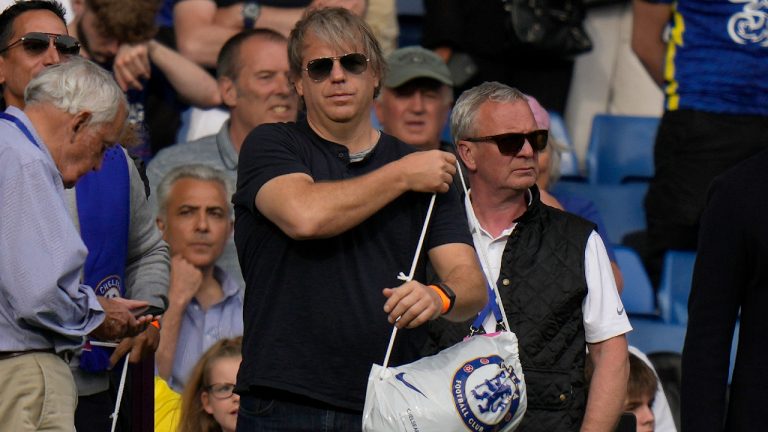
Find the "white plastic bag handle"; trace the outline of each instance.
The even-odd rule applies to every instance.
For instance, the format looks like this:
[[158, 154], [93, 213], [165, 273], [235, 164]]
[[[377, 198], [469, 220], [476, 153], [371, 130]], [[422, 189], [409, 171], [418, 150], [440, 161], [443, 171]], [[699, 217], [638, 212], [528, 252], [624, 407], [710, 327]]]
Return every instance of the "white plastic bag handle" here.
[[[130, 351], [125, 355], [124, 362], [122, 371], [114, 410], [110, 417], [112, 419], [111, 432], [115, 432], [118, 417], [125, 385], [130, 355]], [[89, 343], [94, 346], [109, 347], [116, 348], [118, 344], [113, 342], [108, 342], [90, 341]]]
[[[409, 274], [407, 276], [401, 272], [400, 272], [397, 279], [407, 282], [412, 281], [423, 245], [429, 223], [433, 210], [436, 199], [436, 193], [433, 193], [431, 198], [423, 225], [412, 262]], [[383, 374], [387, 367], [398, 328], [394, 325], [383, 364], [382, 373], [379, 378], [383, 378]]]

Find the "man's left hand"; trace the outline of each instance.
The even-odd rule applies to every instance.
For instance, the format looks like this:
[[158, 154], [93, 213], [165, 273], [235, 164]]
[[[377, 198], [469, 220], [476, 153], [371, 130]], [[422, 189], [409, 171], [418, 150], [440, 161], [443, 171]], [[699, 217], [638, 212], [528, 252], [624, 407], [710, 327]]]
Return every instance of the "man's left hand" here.
[[155, 327], [150, 324], [144, 332], [134, 337], [127, 337], [121, 340], [110, 357], [110, 368], [112, 368], [120, 359], [124, 357], [126, 353], [130, 352], [130, 356], [129, 363], [134, 364], [138, 363], [151, 353], [154, 353], [158, 347], [160, 339], [160, 331]]
[[117, 82], [123, 91], [130, 89], [142, 90], [143, 87], [141, 81], [150, 77], [150, 42], [135, 44], [121, 44], [115, 58], [113, 67], [115, 78]]
[[433, 288], [426, 286], [416, 281], [410, 281], [396, 288], [385, 288], [383, 291], [384, 296], [388, 298], [384, 306], [384, 312], [389, 315], [388, 321], [394, 324], [399, 328], [414, 328], [423, 324], [440, 316], [443, 305], [440, 296], [435, 292]]

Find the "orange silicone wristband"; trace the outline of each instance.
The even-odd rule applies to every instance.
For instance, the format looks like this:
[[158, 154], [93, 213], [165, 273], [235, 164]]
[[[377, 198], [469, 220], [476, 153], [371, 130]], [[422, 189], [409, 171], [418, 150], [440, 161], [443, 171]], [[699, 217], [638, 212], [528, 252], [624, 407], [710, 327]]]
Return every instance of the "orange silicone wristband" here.
[[442, 302], [442, 305], [441, 314], [443, 314], [447, 313], [450, 308], [451, 304], [450, 305], [450, 300], [447, 296], [443, 291], [442, 289], [435, 285], [430, 285], [430, 289], [431, 288], [439, 295]]

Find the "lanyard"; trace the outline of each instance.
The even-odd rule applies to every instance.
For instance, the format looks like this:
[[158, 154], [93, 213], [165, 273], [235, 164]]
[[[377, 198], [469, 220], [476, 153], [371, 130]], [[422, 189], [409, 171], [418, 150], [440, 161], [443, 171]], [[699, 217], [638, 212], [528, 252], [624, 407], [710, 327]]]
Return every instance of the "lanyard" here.
[[496, 300], [496, 295], [495, 290], [488, 285], [487, 287], [489, 299], [486, 305], [481, 312], [479, 312], [470, 328], [471, 334], [475, 334], [483, 327], [483, 323], [490, 313], [493, 313], [498, 325], [500, 324], [504, 328], [502, 314], [499, 306]]
[[29, 140], [31, 142], [37, 147], [40, 148], [40, 147], [33, 135], [23, 122], [21, 120], [14, 116], [5, 112], [0, 112], [0, 119], [6, 120], [14, 123]]

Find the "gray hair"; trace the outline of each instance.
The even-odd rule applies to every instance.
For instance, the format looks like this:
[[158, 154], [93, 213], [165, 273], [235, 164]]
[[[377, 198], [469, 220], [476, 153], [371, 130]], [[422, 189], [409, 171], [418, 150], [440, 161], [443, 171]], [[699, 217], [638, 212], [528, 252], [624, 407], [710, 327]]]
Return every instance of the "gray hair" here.
[[75, 114], [81, 111], [89, 111], [92, 115], [89, 121], [90, 125], [114, 121], [121, 104], [127, 114], [127, 101], [125, 95], [109, 72], [92, 62], [79, 57], [74, 56], [62, 63], [46, 67], [37, 76], [31, 80], [25, 90], [25, 102], [26, 106], [42, 103], [49, 103], [61, 110], [70, 114]]
[[456, 143], [461, 139], [468, 137], [474, 134], [474, 126], [477, 112], [482, 104], [489, 101], [501, 103], [520, 101], [527, 101], [526, 96], [517, 89], [495, 81], [490, 82], [485, 82], [462, 93], [458, 99], [453, 109], [450, 120], [451, 124], [451, 132], [454, 143]]
[[234, 192], [233, 186], [224, 172], [206, 165], [200, 164], [188, 164], [175, 167], [164, 176], [158, 185], [157, 189], [158, 217], [165, 219], [170, 192], [177, 181], [188, 178], [203, 181], [217, 182], [224, 187], [226, 196], [228, 212], [231, 218], [233, 214], [231, 199]]
[[290, 69], [294, 79], [299, 79], [304, 68], [303, 49], [306, 36], [311, 33], [321, 41], [335, 48], [345, 50], [360, 47], [365, 55], [370, 59], [369, 66], [379, 79], [379, 86], [375, 89], [373, 97], [377, 97], [386, 69], [386, 62], [378, 42], [372, 31], [363, 19], [343, 8], [333, 7], [311, 10], [296, 24], [289, 36], [288, 51]]

